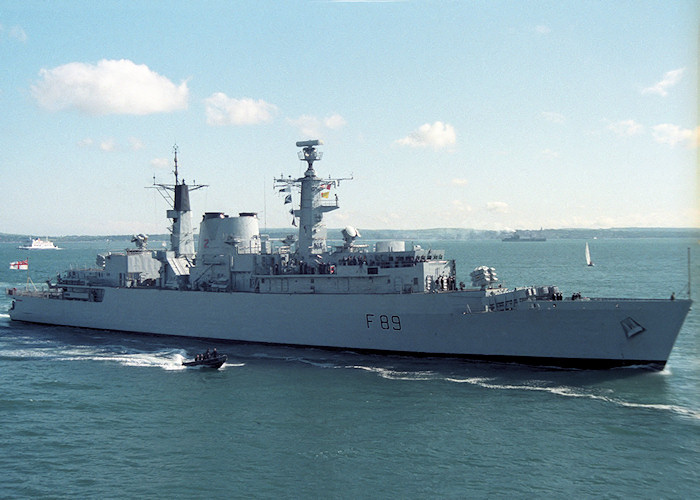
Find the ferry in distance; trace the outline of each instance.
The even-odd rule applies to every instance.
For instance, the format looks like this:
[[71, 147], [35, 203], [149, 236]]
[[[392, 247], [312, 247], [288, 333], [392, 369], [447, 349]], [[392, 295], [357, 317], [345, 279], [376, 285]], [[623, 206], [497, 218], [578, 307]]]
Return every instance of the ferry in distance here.
[[502, 239], [502, 241], [507, 242], [542, 242], [546, 241], [546, 237], [544, 236], [544, 232], [541, 228], [539, 231], [522, 231], [518, 230], [514, 232], [508, 236]]
[[[274, 180], [275, 189], [291, 207], [292, 224], [298, 228], [296, 237], [274, 242], [260, 231], [256, 212], [228, 215], [222, 212], [206, 212], [201, 219], [197, 250], [192, 229], [190, 192], [201, 187], [178, 180], [177, 148], [175, 152], [174, 184], [153, 184], [172, 204], [166, 215], [172, 221], [169, 249], [148, 249], [146, 236], [134, 237], [135, 247], [122, 252], [98, 254], [95, 268], [66, 270], [41, 290], [7, 290], [13, 300], [9, 315], [15, 321], [138, 333], [192, 337], [220, 340], [426, 356], [445, 356], [552, 366], [595, 368], [636, 365], [663, 369], [690, 307], [691, 300], [660, 298], [641, 299], [569, 297], [553, 284], [508, 288], [500, 286], [494, 268], [479, 265], [469, 274], [458, 274], [456, 263], [441, 250], [427, 249], [401, 241], [384, 241], [372, 246], [357, 243], [360, 233], [351, 225], [342, 230], [342, 244], [329, 246], [323, 216], [341, 207], [336, 192], [348, 178], [318, 177], [315, 163], [322, 159], [321, 140], [298, 141], [299, 159], [307, 164], [302, 177], [281, 176]], [[664, 289], [656, 294], [671, 296]]]
[[43, 240], [40, 238], [31, 238], [28, 244], [19, 246], [18, 249], [31, 250], [41, 250], [52, 249], [56, 250], [61, 249], [48, 239]]

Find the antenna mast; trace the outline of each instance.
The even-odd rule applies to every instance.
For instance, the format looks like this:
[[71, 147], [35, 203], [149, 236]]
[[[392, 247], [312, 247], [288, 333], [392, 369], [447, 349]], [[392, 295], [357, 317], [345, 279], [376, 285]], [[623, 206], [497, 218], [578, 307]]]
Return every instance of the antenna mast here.
[[178, 148], [176, 144], [173, 148], [174, 154], [174, 171], [175, 181], [174, 185], [168, 184], [156, 183], [154, 178], [154, 184], [150, 187], [156, 189], [166, 201], [172, 203], [172, 209], [167, 210], [166, 217], [172, 220], [171, 233], [171, 248], [175, 253], [176, 257], [183, 256], [189, 258], [193, 258], [195, 254], [194, 245], [194, 237], [191, 220], [191, 212], [189, 198], [189, 192], [208, 186], [195, 184], [187, 185], [184, 180], [180, 182], [179, 177], [177, 152], [178, 154]]
[[688, 297], [690, 300], [691, 296], [691, 250], [689, 246], [687, 249], [687, 254], [688, 276]]
[[177, 156], [178, 148], [176, 144], [173, 146], [174, 156], [174, 165], [175, 185], [179, 184], [178, 183], [178, 167]]
[[[306, 162], [308, 167], [303, 176], [297, 179], [280, 177], [274, 180], [274, 188], [281, 188], [279, 192], [291, 193], [293, 188], [300, 188], [300, 194], [299, 207], [291, 210], [293, 217], [292, 223], [295, 227], [299, 220], [297, 247], [296, 252], [300, 258], [308, 262], [316, 258], [327, 250], [326, 237], [326, 228], [323, 222], [323, 214], [339, 208], [337, 195], [334, 201], [326, 199], [331, 188], [339, 186], [341, 180], [347, 180], [342, 178], [334, 178], [322, 179], [316, 176], [313, 166], [314, 162], [322, 159], [323, 153], [315, 148], [323, 144], [322, 140], [308, 140], [296, 142], [296, 146], [303, 149], [297, 153], [299, 160]], [[293, 201], [289, 193], [285, 198], [285, 206]]]

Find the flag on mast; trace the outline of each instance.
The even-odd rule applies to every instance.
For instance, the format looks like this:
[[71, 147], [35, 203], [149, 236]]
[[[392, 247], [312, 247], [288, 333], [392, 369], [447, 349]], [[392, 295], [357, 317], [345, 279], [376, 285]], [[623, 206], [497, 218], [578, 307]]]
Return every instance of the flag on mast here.
[[9, 268], [13, 270], [28, 270], [28, 259], [26, 259], [22, 261], [17, 261], [11, 262]]

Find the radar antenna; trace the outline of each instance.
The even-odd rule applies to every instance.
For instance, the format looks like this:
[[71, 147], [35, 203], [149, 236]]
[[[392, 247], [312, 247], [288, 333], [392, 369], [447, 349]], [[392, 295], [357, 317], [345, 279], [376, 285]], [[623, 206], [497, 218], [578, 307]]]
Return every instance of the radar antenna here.
[[307, 162], [309, 170], [313, 171], [313, 162], [322, 159], [323, 153], [315, 149], [315, 146], [323, 145], [323, 142], [320, 140], [309, 140], [305, 141], [300, 141], [296, 142], [296, 146], [304, 148], [298, 154], [299, 160]]

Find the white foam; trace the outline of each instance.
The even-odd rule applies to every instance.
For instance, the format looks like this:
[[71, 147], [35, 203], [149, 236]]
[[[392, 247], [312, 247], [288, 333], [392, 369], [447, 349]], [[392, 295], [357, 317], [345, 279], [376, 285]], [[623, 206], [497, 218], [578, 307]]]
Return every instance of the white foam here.
[[321, 368], [337, 368], [337, 365], [331, 362], [324, 362], [311, 360], [304, 358], [292, 358], [286, 357], [285, 360], [290, 361], [294, 361], [313, 366]]
[[357, 369], [375, 373], [383, 378], [391, 380], [407, 380], [412, 381], [431, 380], [435, 378], [434, 373], [429, 371], [414, 371], [416, 372], [399, 371], [378, 367], [373, 367], [358, 365], [342, 366], [342, 368], [346, 368]]
[[[23, 358], [32, 358], [53, 359], [59, 361], [92, 361], [115, 362], [125, 366], [146, 367], [157, 367], [167, 370], [175, 370], [184, 369], [181, 362], [185, 359], [181, 351], [166, 351], [149, 353], [143, 352], [129, 352], [123, 349], [107, 348], [97, 348], [90, 346], [81, 346], [68, 346], [61, 348], [35, 348], [8, 350], [3, 352], [4, 356]], [[50, 342], [42, 342], [46, 344], [53, 344]]]
[[521, 385], [492, 383], [493, 378], [485, 378], [476, 377], [464, 379], [445, 378], [446, 381], [457, 383], [466, 383], [488, 389], [505, 390], [539, 391], [565, 397], [584, 398], [601, 401], [622, 407], [664, 411], [670, 412], [687, 417], [700, 420], [700, 411], [682, 407], [677, 405], [641, 403], [628, 402], [617, 398], [592, 393], [582, 392], [575, 388], [564, 386], [557, 386], [551, 387], [532, 385]]
[[181, 351], [175, 351], [171, 350], [167, 351], [147, 353], [148, 352], [129, 352], [125, 350], [115, 351], [114, 347], [108, 348], [97, 349], [93, 347], [81, 346], [72, 346], [69, 348], [61, 349], [56, 352], [53, 357], [60, 361], [90, 361], [115, 362], [124, 366], [143, 367], [155, 367], [167, 370], [176, 370], [185, 369], [181, 362], [185, 359]]
[[182, 364], [184, 357], [179, 354], [156, 354], [141, 353], [137, 354], [125, 354], [113, 356], [99, 356], [97, 360], [114, 361], [124, 366], [147, 367], [158, 367], [167, 370], [178, 370], [186, 368]]
[[2, 356], [10, 358], [32, 358], [34, 359], [38, 357], [47, 357], [42, 355], [38, 354], [37, 350], [33, 349], [17, 349], [11, 350], [7, 349], [2, 351]]

